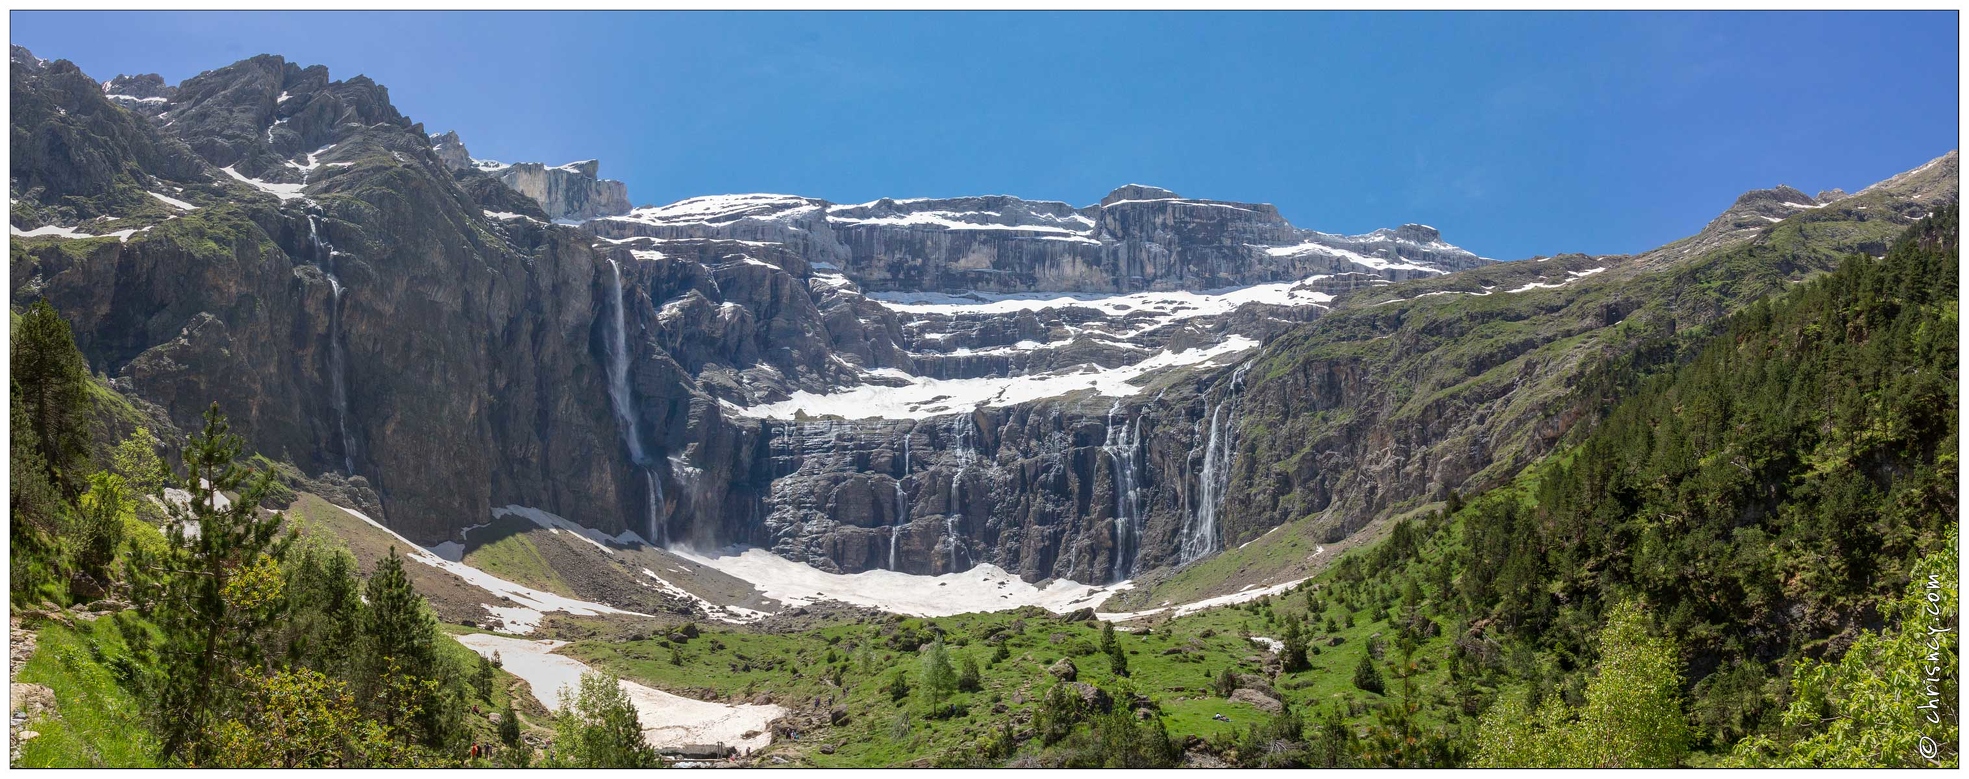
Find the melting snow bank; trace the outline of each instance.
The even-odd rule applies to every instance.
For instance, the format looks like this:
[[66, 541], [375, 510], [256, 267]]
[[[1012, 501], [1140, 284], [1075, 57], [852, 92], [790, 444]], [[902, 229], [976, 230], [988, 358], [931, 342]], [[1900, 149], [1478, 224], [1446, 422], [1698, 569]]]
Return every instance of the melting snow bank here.
[[962, 295], [916, 292], [878, 292], [867, 295], [888, 309], [919, 314], [987, 315], [1072, 307], [1092, 308], [1114, 318], [1143, 312], [1169, 320], [1225, 314], [1249, 302], [1287, 306], [1328, 303], [1334, 296], [1302, 286], [1328, 276], [1315, 276], [1301, 280], [1195, 292], [1180, 290], [1123, 294], [1066, 293], [967, 293]]
[[[1087, 585], [1060, 579], [1041, 589], [994, 565], [982, 564], [964, 572], [927, 576], [880, 570], [851, 574], [830, 573], [753, 547], [733, 547], [708, 555], [691, 550], [671, 549], [671, 554], [750, 582], [767, 598], [794, 607], [832, 600], [915, 617], [943, 617], [966, 613], [1006, 611], [1034, 604], [1057, 614], [1098, 606], [1112, 594], [1133, 588], [1133, 583], [1125, 581], [1112, 585]], [[1239, 592], [1180, 605], [1135, 612], [1095, 613], [1099, 620], [1122, 622], [1171, 611], [1178, 617], [1220, 606], [1234, 605], [1289, 591], [1306, 580], [1299, 579], [1265, 587], [1252, 587]]]
[[458, 561], [448, 560], [412, 542], [358, 511], [344, 507], [336, 507], [391, 535], [403, 543], [408, 558], [448, 572], [491, 594], [515, 602], [517, 606], [482, 605], [500, 619], [502, 632], [527, 634], [536, 628], [546, 612], [561, 612], [579, 616], [591, 616], [603, 614], [646, 615], [537, 590], [507, 581]]
[[[636, 709], [645, 741], [660, 749], [688, 744], [724, 744], [736, 748], [741, 754], [763, 748], [771, 742], [769, 724], [787, 712], [777, 705], [726, 704], [696, 700], [675, 695], [626, 680], [617, 679]], [[498, 651], [504, 669], [527, 682], [535, 697], [550, 709], [557, 709], [564, 703], [563, 687], [571, 693], [578, 688], [580, 676], [594, 670], [578, 660], [554, 653], [564, 642], [531, 640], [484, 634], [457, 635], [458, 642], [487, 657]]]
[[1521, 287], [1507, 291], [1511, 293], [1519, 293], [1531, 291], [1538, 289], [1548, 289], [1562, 287], [1576, 280], [1581, 279], [1606, 270], [1605, 266], [1581, 271], [1568, 271], [1568, 277], [1555, 283], [1531, 282]]
[[130, 237], [138, 233], [148, 232], [154, 225], [141, 228], [134, 228], [104, 233], [99, 235], [83, 233], [74, 228], [52, 225], [38, 227], [32, 230], [23, 231], [10, 225], [10, 234], [15, 237], [36, 237], [53, 236], [65, 239], [80, 239], [114, 237], [127, 244]]
[[1126, 397], [1140, 393], [1143, 388], [1131, 382], [1155, 370], [1201, 363], [1219, 356], [1241, 352], [1259, 346], [1257, 340], [1234, 334], [1216, 345], [1174, 352], [1166, 350], [1134, 364], [1110, 369], [1087, 365], [1036, 375], [945, 380], [910, 376], [899, 371], [874, 371], [875, 375], [907, 379], [909, 383], [901, 386], [865, 385], [826, 394], [797, 391], [786, 401], [748, 407], [726, 406], [737, 413], [752, 418], [792, 419], [801, 414], [850, 418], [923, 418], [961, 412], [985, 406], [1013, 405], [1091, 389], [1101, 396]]
[[10, 234], [15, 237], [31, 237], [54, 236], [70, 239], [81, 239], [99, 237], [93, 234], [83, 233], [74, 228], [56, 225], [47, 225], [24, 231], [10, 225]]
[[712, 618], [722, 622], [741, 624], [758, 621], [770, 615], [769, 613], [736, 606], [720, 606], [696, 594], [675, 585], [648, 568], [643, 568], [641, 572], [656, 583], [654, 587], [668, 594], [696, 603]]
[[917, 617], [943, 617], [966, 613], [1004, 611], [1032, 604], [1056, 613], [1064, 613], [1097, 605], [1113, 593], [1130, 588], [1130, 582], [1104, 586], [1079, 584], [1062, 578], [1041, 589], [993, 565], [981, 564], [967, 571], [931, 577], [881, 570], [850, 574], [829, 573], [757, 548], [731, 548], [707, 556], [690, 550], [674, 549], [670, 553], [751, 583], [768, 598], [796, 607], [831, 600]]
[[238, 172], [231, 165], [220, 169], [235, 180], [248, 184], [264, 192], [274, 195], [283, 201], [303, 197], [304, 184], [276, 183], [250, 178]]
[[1307, 580], [1303, 578], [1260, 588], [1254, 586], [1239, 592], [1175, 606], [1166, 605], [1158, 608], [1135, 612], [1096, 613], [1097, 618], [1112, 622], [1122, 622], [1154, 615], [1173, 610], [1172, 616], [1179, 617], [1216, 607], [1240, 604], [1270, 595], [1276, 595], [1290, 590]]
[[585, 540], [611, 555], [617, 554], [608, 544], [624, 546], [635, 545], [650, 546], [648, 542], [635, 532], [626, 530], [614, 536], [609, 536], [601, 531], [586, 527], [547, 511], [509, 503], [506, 507], [492, 509], [492, 513], [495, 518], [514, 516], [526, 519], [540, 527], [551, 531], [571, 533]]

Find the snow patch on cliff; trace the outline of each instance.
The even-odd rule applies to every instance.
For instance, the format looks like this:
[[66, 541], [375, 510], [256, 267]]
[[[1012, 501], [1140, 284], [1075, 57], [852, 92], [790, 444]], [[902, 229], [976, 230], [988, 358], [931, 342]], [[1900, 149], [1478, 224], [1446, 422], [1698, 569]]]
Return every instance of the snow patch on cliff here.
[[1086, 293], [967, 293], [960, 295], [931, 292], [875, 292], [867, 296], [893, 311], [923, 314], [964, 315], [998, 315], [1072, 307], [1092, 308], [1112, 317], [1147, 314], [1164, 322], [1229, 313], [1240, 306], [1253, 303], [1286, 306], [1325, 304], [1334, 298], [1307, 285], [1329, 276], [1317, 275], [1302, 280], [1215, 289], [1199, 292], [1179, 290], [1114, 294]]
[[274, 195], [283, 201], [303, 197], [304, 184], [273, 183], [247, 177], [237, 171], [231, 166], [227, 166], [220, 169], [234, 179], [246, 183], [264, 192]]
[[866, 384], [828, 393], [796, 392], [786, 401], [747, 407], [727, 406], [746, 418], [792, 419], [800, 415], [850, 418], [924, 418], [971, 410], [980, 407], [1014, 405], [1090, 389], [1100, 396], [1127, 397], [1143, 391], [1134, 381], [1158, 370], [1201, 363], [1221, 356], [1238, 353], [1259, 346], [1257, 341], [1241, 335], [1230, 335], [1216, 345], [1176, 351], [1164, 350], [1134, 364], [1112, 368], [1082, 365], [1043, 374], [944, 380], [910, 375], [891, 368], [867, 372], [872, 377], [905, 380], [907, 384]]
[[636, 209], [625, 215], [604, 218], [661, 226], [697, 224], [716, 224], [745, 219], [777, 220], [811, 212], [820, 208], [806, 198], [792, 195], [772, 194], [738, 194], [695, 197], [663, 206]]

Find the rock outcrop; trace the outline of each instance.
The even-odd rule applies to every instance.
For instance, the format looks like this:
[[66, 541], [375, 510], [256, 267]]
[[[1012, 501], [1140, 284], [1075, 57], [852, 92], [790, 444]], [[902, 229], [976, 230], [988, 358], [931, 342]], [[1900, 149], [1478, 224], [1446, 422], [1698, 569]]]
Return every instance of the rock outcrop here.
[[431, 136], [433, 150], [441, 162], [450, 170], [456, 172], [474, 169], [473, 160], [459, 135], [454, 130]]

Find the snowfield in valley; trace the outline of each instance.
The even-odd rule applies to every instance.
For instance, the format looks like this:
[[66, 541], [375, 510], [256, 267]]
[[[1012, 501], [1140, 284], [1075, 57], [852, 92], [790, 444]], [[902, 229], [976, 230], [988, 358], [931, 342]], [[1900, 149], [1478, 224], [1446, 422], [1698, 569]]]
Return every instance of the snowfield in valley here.
[[[726, 704], [682, 697], [627, 680], [616, 679], [635, 707], [645, 740], [658, 749], [689, 744], [723, 744], [734, 747], [742, 754], [768, 746], [771, 740], [770, 723], [787, 712], [778, 705]], [[570, 702], [582, 675], [596, 671], [581, 661], [554, 652], [566, 642], [516, 638], [478, 633], [456, 636], [460, 643], [489, 658], [497, 651], [504, 669], [526, 682], [537, 699], [552, 711]]]

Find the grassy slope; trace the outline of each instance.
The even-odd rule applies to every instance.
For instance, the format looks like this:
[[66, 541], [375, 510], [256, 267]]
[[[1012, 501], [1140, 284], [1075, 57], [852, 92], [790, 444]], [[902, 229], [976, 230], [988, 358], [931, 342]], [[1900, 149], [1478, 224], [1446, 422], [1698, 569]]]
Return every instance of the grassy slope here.
[[138, 622], [103, 618], [68, 626], [49, 623], [38, 630], [36, 650], [14, 682], [45, 685], [55, 693], [55, 710], [29, 721], [25, 728], [41, 734], [21, 745], [18, 767], [154, 767], [157, 744], [146, 724], [137, 699], [120, 685], [111, 663], [131, 655], [123, 631], [142, 628]]
[[[1078, 680], [1117, 690], [1106, 657], [1098, 652], [1100, 625], [1027, 612], [838, 624], [796, 634], [763, 634], [736, 627], [711, 628], [687, 643], [658, 639], [631, 642], [583, 641], [564, 651], [600, 669], [681, 695], [708, 689], [725, 698], [771, 693], [778, 704], [797, 710], [809, 709], [817, 697], [848, 709], [845, 725], [813, 729], [798, 742], [776, 741], [774, 752], [819, 766], [883, 766], [962, 759], [975, 740], [1005, 720], [1023, 723], [1052, 679], [1045, 670], [1060, 658], [1071, 658], [1079, 670]], [[1264, 674], [1264, 648], [1247, 636], [1276, 637], [1281, 626], [1263, 603], [1153, 622], [1146, 635], [1116, 633], [1128, 655], [1131, 675], [1124, 683], [1158, 702], [1172, 737], [1196, 736], [1203, 739], [1233, 735], [1268, 716], [1253, 706], [1220, 698], [1209, 691], [1210, 680], [1227, 667], [1241, 674]], [[1277, 677], [1276, 691], [1294, 708], [1339, 706], [1364, 722], [1395, 699], [1354, 688], [1351, 675], [1376, 633], [1390, 634], [1387, 621], [1370, 621], [1363, 612], [1350, 627], [1314, 631], [1319, 650], [1309, 670]], [[915, 697], [894, 704], [884, 686], [894, 669], [908, 673], [913, 684], [920, 667], [916, 653], [898, 646], [892, 635], [931, 634], [941, 629], [951, 646], [953, 663], [966, 654], [979, 661], [983, 689], [954, 698], [968, 709], [965, 716], [938, 721], [924, 718]], [[1436, 638], [1414, 656], [1419, 688], [1439, 689], [1445, 638]], [[987, 636], [1016, 628], [1006, 640], [1010, 657], [994, 664]], [[1390, 694], [1399, 690], [1393, 649], [1387, 655]], [[843, 669], [841, 688], [824, 678], [834, 666]], [[908, 714], [908, 732], [898, 739], [898, 720]], [[669, 663], [673, 645], [682, 654], [682, 665]], [[821, 744], [834, 747], [832, 755], [819, 752]], [[1004, 714], [993, 713], [994, 703], [1006, 706]], [[1304, 603], [1303, 593], [1283, 596]]]
[[[1395, 519], [1431, 510], [1442, 495], [1404, 497], [1374, 509], [1359, 497], [1381, 493], [1370, 481], [1343, 478], [1328, 484], [1333, 500], [1320, 505], [1314, 483], [1332, 473], [1326, 459], [1363, 441], [1444, 427], [1446, 419], [1479, 419], [1424, 448], [1383, 446], [1410, 461], [1433, 464], [1481, 449], [1490, 461], [1458, 486], [1467, 494], [1507, 483], [1556, 444], [1539, 430], [1599, 404], [1601, 387], [1588, 383], [1595, 371], [1669, 333], [1695, 328], [1831, 268], [1853, 250], [1880, 251], [1906, 228], [1906, 221], [1881, 218], [1902, 211], [1911, 198], [1935, 200], [1938, 187], [1953, 192], [1953, 175], [1926, 175], [1774, 222], [1753, 239], [1682, 258], [1674, 245], [1634, 257], [1562, 257], [1543, 262], [1503, 263], [1447, 276], [1359, 290], [1340, 300], [1338, 311], [1275, 339], [1255, 358], [1232, 488], [1221, 519], [1230, 551], [1167, 577], [1149, 577], [1110, 604], [1109, 609], [1132, 610], [1236, 591], [1245, 584], [1299, 579], [1332, 560], [1340, 539], [1355, 545], [1374, 538]], [[1328, 365], [1366, 377], [1357, 395], [1334, 408], [1308, 408], [1304, 393]], [[1326, 541], [1330, 553], [1309, 561], [1306, 551], [1278, 549], [1276, 537], [1285, 532]], [[1504, 294], [1544, 274], [1550, 278], [1597, 267], [1608, 269], [1557, 288]], [[1282, 382], [1296, 406], [1266, 405], [1268, 386]], [[1493, 287], [1492, 295], [1423, 294], [1444, 291], [1478, 292]], [[1362, 450], [1360, 466], [1379, 461]], [[1291, 528], [1265, 536], [1275, 524]]]
[[489, 526], [475, 531], [474, 535], [494, 538], [491, 542], [471, 548], [464, 556], [464, 562], [479, 569], [512, 582], [570, 597], [577, 597], [575, 591], [546, 560], [527, 532], [537, 528], [529, 521], [514, 516], [496, 520]]

